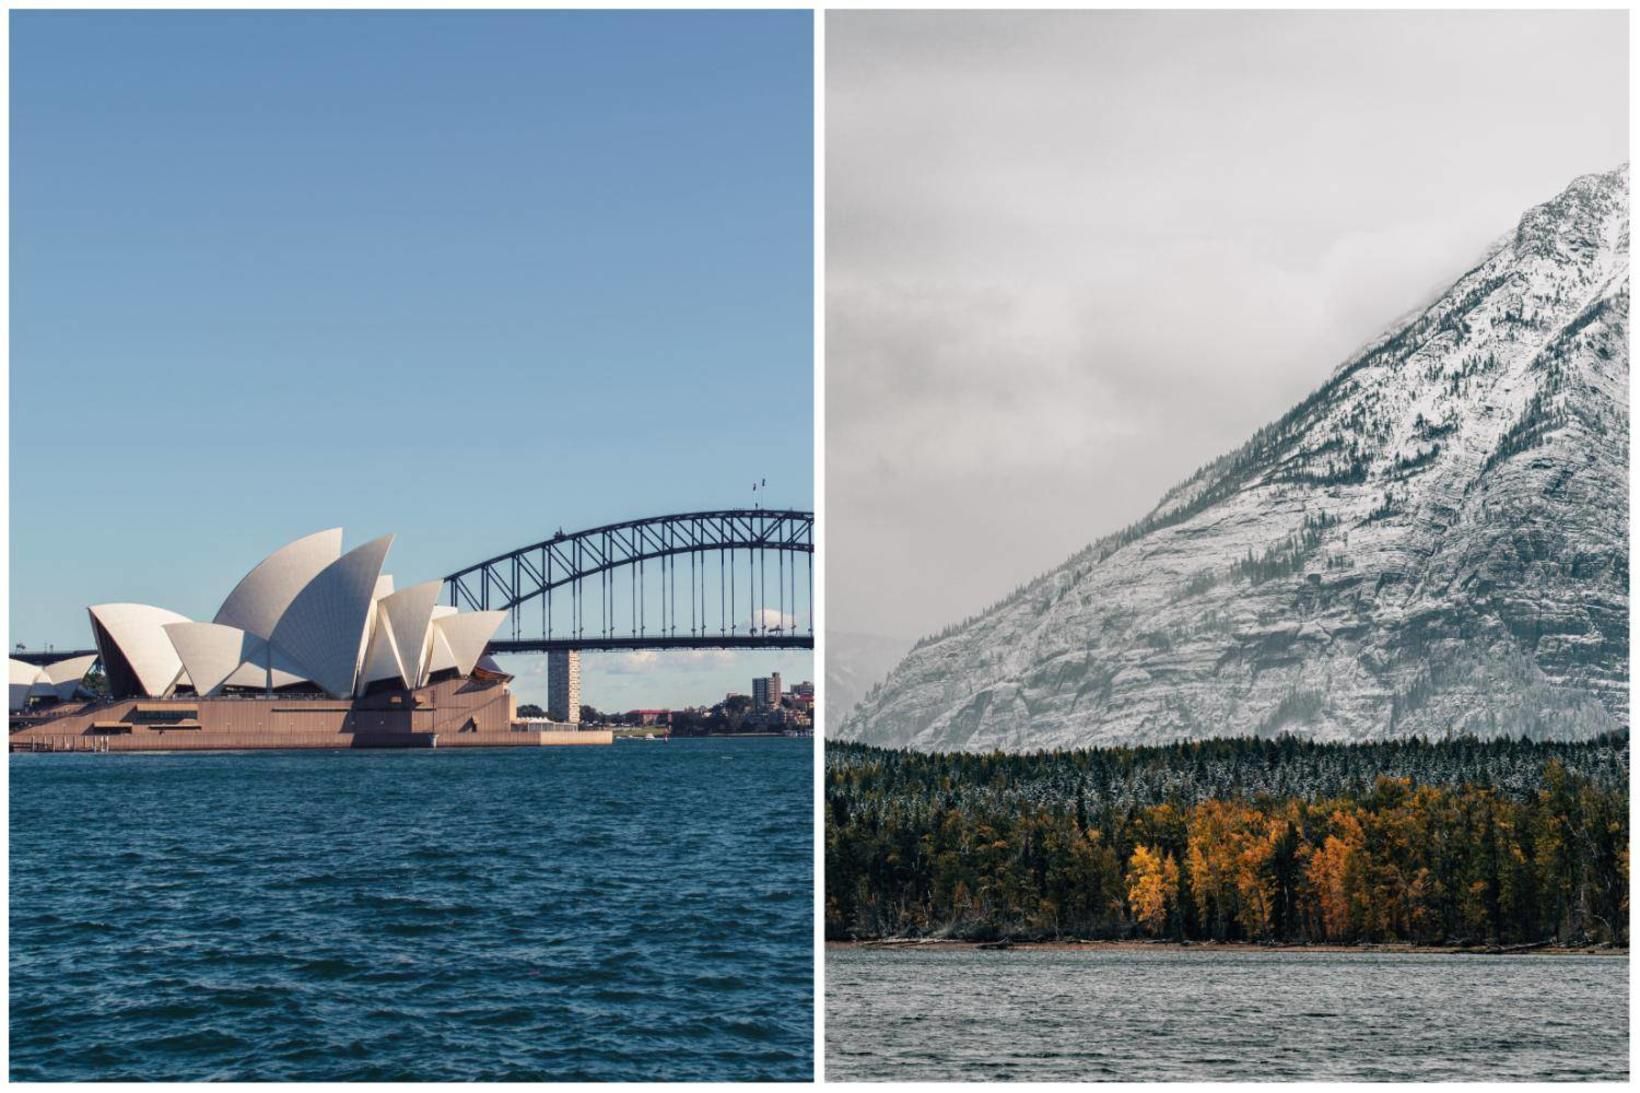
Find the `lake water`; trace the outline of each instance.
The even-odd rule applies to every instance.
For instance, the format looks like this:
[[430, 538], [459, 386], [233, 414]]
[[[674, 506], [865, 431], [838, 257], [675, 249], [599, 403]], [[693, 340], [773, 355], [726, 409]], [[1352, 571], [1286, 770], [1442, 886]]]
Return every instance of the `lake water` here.
[[580, 748], [143, 755], [11, 755], [10, 1072], [13, 1079], [465, 1080], [806, 1079], [812, 1075], [812, 740], [678, 740]]
[[976, 951], [832, 950], [826, 957], [826, 1076], [828, 1080], [1409, 1080], [1622, 1080], [1628, 1077], [1628, 960], [1623, 957], [1503, 957], [1325, 953], [1263, 953]]

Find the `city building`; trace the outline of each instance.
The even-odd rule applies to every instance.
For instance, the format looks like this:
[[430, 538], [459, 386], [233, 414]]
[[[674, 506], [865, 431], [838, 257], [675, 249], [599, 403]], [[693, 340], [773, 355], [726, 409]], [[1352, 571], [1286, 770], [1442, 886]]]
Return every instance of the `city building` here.
[[[382, 570], [393, 536], [383, 536], [343, 554], [341, 529], [331, 529], [294, 541], [263, 560], [238, 583], [208, 623], [160, 607], [135, 603], [103, 603], [87, 609], [97, 655], [49, 665], [30, 680], [16, 661], [12, 667], [12, 707], [24, 711], [12, 720], [12, 750], [122, 750], [202, 748], [407, 746], [550, 743], [552, 734], [515, 732], [510, 677], [484, 652], [505, 611], [462, 612], [436, 602], [443, 583], [436, 579], [399, 590]], [[101, 663], [107, 696], [74, 702], [74, 691], [93, 662]], [[57, 702], [32, 711], [45, 692], [54, 691]]]
[[758, 711], [766, 711], [777, 708], [780, 704], [782, 689], [780, 673], [773, 673], [768, 677], [758, 677], [753, 679], [753, 708]]
[[580, 720], [581, 698], [580, 675], [580, 653], [576, 650], [554, 650], [548, 653], [548, 718], [556, 722], [578, 724]]

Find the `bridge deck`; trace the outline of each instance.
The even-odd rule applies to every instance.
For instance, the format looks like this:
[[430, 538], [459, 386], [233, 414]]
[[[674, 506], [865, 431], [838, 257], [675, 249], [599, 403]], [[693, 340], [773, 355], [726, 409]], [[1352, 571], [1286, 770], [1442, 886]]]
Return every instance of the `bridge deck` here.
[[650, 649], [813, 649], [814, 643], [813, 635], [713, 635], [694, 637], [685, 635], [664, 637], [564, 638], [541, 639], [496, 640], [489, 643], [486, 652], [494, 655], [576, 650], [580, 651]]

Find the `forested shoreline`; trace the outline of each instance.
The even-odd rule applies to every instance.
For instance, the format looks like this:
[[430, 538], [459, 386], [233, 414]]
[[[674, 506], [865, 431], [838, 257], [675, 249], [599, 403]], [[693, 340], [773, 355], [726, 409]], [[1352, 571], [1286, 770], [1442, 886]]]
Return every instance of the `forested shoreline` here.
[[1628, 943], [1628, 737], [1621, 733], [1582, 743], [1470, 740], [1323, 746], [1289, 738], [1217, 740], [1150, 748], [1101, 749], [1020, 755], [930, 754], [834, 743], [826, 751], [826, 927], [828, 939], [927, 937], [1033, 940], [1138, 938], [1299, 943], [1409, 943], [1423, 945]]

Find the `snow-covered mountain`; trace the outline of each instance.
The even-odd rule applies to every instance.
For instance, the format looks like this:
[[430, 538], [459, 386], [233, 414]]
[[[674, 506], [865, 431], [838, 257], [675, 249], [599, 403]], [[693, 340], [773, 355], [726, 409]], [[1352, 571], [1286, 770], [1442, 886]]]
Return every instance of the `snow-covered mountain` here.
[[923, 749], [1019, 750], [1286, 732], [1329, 741], [1468, 734], [1579, 738], [1628, 725], [1628, 166], [1579, 178], [1556, 198], [1527, 212], [1509, 235], [1435, 301], [1344, 362], [1318, 390], [1279, 420], [1169, 492], [1146, 519], [1087, 548], [976, 618], [918, 644], [877, 692], [859, 705], [834, 736]]

